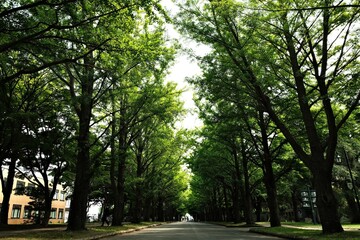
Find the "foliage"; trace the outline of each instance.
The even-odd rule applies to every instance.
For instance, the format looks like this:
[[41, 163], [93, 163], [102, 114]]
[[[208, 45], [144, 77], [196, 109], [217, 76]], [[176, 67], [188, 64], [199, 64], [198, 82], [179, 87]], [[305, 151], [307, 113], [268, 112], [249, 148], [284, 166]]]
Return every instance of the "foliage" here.
[[[193, 39], [211, 46], [212, 52], [204, 57], [200, 57], [205, 74], [205, 80], [195, 81], [206, 96], [213, 94], [211, 103], [220, 102], [219, 89], [227, 89], [222, 99], [237, 107], [236, 102], [243, 108], [258, 106], [257, 110], [265, 113], [290, 145], [297, 156], [309, 169], [312, 174], [314, 186], [317, 192], [317, 204], [325, 233], [342, 231], [337, 211], [338, 205], [332, 189], [331, 177], [335, 158], [335, 153], [338, 142], [338, 134], [351, 115], [355, 113], [360, 97], [357, 78], [359, 46], [353, 45], [357, 38], [359, 16], [356, 6], [335, 6], [337, 1], [327, 1], [320, 5], [314, 2], [254, 1], [245, 2], [233, 1], [185, 1], [177, 19], [179, 29]], [[241, 103], [242, 98], [250, 100]], [[341, 84], [345, 88], [338, 88]]]
[[[144, 190], [144, 196], [164, 194], [165, 201], [175, 209], [180, 195], [179, 191], [184, 189], [183, 176], [180, 171], [181, 157], [184, 150], [184, 140], [170, 129], [183, 112], [179, 97], [180, 92], [174, 83], [164, 83], [164, 78], [173, 59], [177, 46], [169, 42], [164, 33], [164, 22], [170, 20], [158, 1], [82, 1], [60, 0], [51, 2], [41, 1], [34, 3], [27, 1], [5, 1], [0, 4], [0, 30], [3, 35], [0, 40], [0, 110], [1, 114], [0, 125], [1, 164], [14, 163], [19, 160], [18, 170], [23, 172], [19, 174], [41, 187], [50, 198], [55, 191], [47, 188], [52, 184], [65, 183], [72, 191], [72, 206], [70, 216], [76, 216], [69, 223], [71, 229], [78, 230], [84, 227], [87, 201], [104, 201], [104, 197], [110, 198], [114, 192], [110, 190], [111, 152], [119, 153], [111, 144], [121, 144], [123, 139], [115, 135], [125, 128], [117, 120], [124, 119], [130, 133], [127, 152], [131, 157], [130, 147], [142, 141], [149, 143], [144, 153], [146, 177], [152, 185], [148, 192]], [[43, 174], [44, 183], [35, 177], [35, 171]], [[126, 180], [131, 186], [133, 179], [129, 172]], [[157, 176], [151, 174], [163, 173], [163, 178], [154, 180]], [[126, 115], [121, 109], [126, 105], [127, 111]], [[17, 145], [13, 143], [16, 138], [20, 139]], [[120, 178], [120, 173], [116, 171], [116, 178]], [[114, 123], [114, 132], [109, 131]], [[141, 177], [134, 182], [141, 182]], [[1, 174], [2, 181], [6, 178]]]

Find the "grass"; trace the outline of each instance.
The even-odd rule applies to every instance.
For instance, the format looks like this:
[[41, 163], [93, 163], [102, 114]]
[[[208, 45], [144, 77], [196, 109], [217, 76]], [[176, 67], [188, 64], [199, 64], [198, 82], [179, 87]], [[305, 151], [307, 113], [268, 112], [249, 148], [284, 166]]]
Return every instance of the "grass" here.
[[127, 231], [133, 231], [141, 229], [159, 223], [153, 222], [145, 222], [138, 224], [128, 224], [121, 226], [116, 227], [111, 226], [107, 227], [108, 226], [102, 227], [98, 225], [90, 224], [87, 228], [89, 229], [82, 231], [66, 231], [66, 226], [61, 226], [43, 229], [28, 229], [12, 231], [5, 231], [0, 231], [0, 239], [19, 240], [29, 239], [34, 240], [57, 239], [90, 239], [99, 236], [109, 235], [113, 234], [120, 233]]
[[305, 223], [291, 223], [285, 222], [282, 227], [277, 227], [271, 228], [267, 227], [257, 228], [252, 229], [252, 231], [260, 233], [264, 233], [278, 236], [282, 236], [287, 238], [298, 239], [324, 240], [335, 240], [343, 239], [352, 240], [356, 240], [360, 239], [360, 230], [359, 232], [360, 224], [343, 224], [344, 232], [340, 233], [330, 234], [322, 234], [321, 225], [317, 225]]
[[[77, 231], [73, 232], [69, 231], [65, 231], [67, 225], [50, 225], [47, 229], [37, 228], [22, 225], [10, 226], [6, 229], [2, 229], [0, 232], [0, 239], [19, 240], [25, 240], [66, 239], [90, 239], [99, 236], [109, 235], [129, 231], [133, 231], [147, 227], [159, 223], [153, 222], [145, 222], [138, 224], [127, 224], [123, 226], [115, 227], [112, 226], [108, 227], [103, 227], [99, 226], [99, 223], [87, 225], [88, 230], [84, 231]], [[316, 225], [309, 223], [298, 223], [284, 222], [282, 227], [268, 228], [270, 227], [260, 227], [252, 228], [252, 231], [261, 233], [274, 235], [292, 239], [323, 240], [338, 240], [342, 239], [351, 240], [355, 240], [360, 239], [360, 224], [342, 224], [345, 231], [342, 233], [323, 235], [321, 229], [321, 225]], [[222, 225], [233, 227], [243, 227], [244, 223], [240, 224], [222, 223]], [[258, 223], [258, 226], [264, 225], [269, 223]]]

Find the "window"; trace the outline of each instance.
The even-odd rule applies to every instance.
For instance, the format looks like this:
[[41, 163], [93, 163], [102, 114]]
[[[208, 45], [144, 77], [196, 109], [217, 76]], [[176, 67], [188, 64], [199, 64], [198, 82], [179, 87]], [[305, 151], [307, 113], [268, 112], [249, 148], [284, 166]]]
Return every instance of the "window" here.
[[24, 194], [25, 186], [25, 182], [23, 181], [18, 180], [16, 184], [15, 193], [16, 195], [20, 195]]
[[59, 209], [58, 214], [58, 219], [63, 219], [63, 217], [64, 209]]
[[58, 199], [59, 191], [60, 190], [56, 190], [54, 196], [53, 195], [53, 200], [57, 200]]
[[71, 203], [71, 199], [67, 199], [65, 204], [66, 208], [70, 208]]
[[65, 199], [65, 191], [61, 191], [60, 194], [60, 201], [64, 201]]
[[30, 196], [32, 196], [34, 193], [35, 189], [35, 185], [32, 183], [28, 183], [26, 190], [26, 194]]
[[55, 219], [56, 217], [56, 209], [54, 208], [51, 209], [50, 217], [51, 219]]
[[11, 218], [20, 218], [21, 211], [21, 207], [23, 206], [19, 205], [13, 205], [11, 216]]
[[23, 218], [26, 219], [30, 219], [31, 217], [32, 207], [30, 206], [25, 206], [24, 209], [24, 213]]

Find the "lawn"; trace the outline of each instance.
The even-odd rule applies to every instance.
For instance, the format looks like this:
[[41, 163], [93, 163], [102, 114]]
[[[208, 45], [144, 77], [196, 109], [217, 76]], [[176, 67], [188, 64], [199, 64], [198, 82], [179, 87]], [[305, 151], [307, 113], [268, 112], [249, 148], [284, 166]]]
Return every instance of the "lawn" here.
[[304, 223], [291, 223], [285, 222], [287, 223], [282, 223], [282, 227], [276, 227], [272, 228], [268, 227], [254, 228], [251, 231], [285, 237], [298, 239], [325, 240], [335, 240], [343, 239], [352, 240], [356, 240], [360, 239], [360, 224], [343, 224], [344, 232], [335, 234], [322, 234], [321, 225], [317, 225]]
[[19, 230], [14, 231], [4, 230], [0, 231], [0, 239], [17, 240], [27, 240], [31, 239], [34, 240], [57, 239], [88, 239], [93, 238], [97, 236], [111, 235], [116, 234], [120, 234], [129, 231], [134, 231], [151, 226], [158, 224], [154, 222], [146, 222], [138, 224], [125, 224], [127, 225], [117, 227], [107, 226], [102, 227], [98, 225], [89, 225], [88, 230], [84, 231], [76, 231], [74, 232], [70, 231], [66, 231], [64, 227], [54, 228], [55, 227], [43, 229], [42, 228], [36, 229], [29, 229]]

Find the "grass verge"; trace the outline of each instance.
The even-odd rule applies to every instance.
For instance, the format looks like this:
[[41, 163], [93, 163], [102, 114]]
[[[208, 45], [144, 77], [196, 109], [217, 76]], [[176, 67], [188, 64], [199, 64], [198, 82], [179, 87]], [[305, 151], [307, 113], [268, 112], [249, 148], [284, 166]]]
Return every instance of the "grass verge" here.
[[34, 240], [57, 239], [59, 240], [64, 239], [96, 239], [100, 237], [107, 236], [129, 232], [138, 230], [159, 224], [155, 222], [145, 222], [138, 224], [128, 224], [121, 226], [114, 226], [104, 227], [92, 225], [88, 226], [88, 229], [83, 231], [66, 231], [65, 228], [58, 228], [36, 229], [26, 230], [10, 231], [6, 231], [0, 232], [0, 239], [17, 240]]
[[356, 240], [360, 239], [360, 233], [359, 229], [360, 225], [356, 225], [344, 224], [343, 226], [345, 231], [341, 233], [331, 234], [323, 234], [320, 225], [304, 224], [292, 224], [284, 223], [284, 226], [271, 228], [270, 227], [254, 228], [250, 231], [254, 232], [271, 235], [282, 237], [289, 239], [296, 239], [319, 240], [335, 240], [343, 239], [352, 240]]

